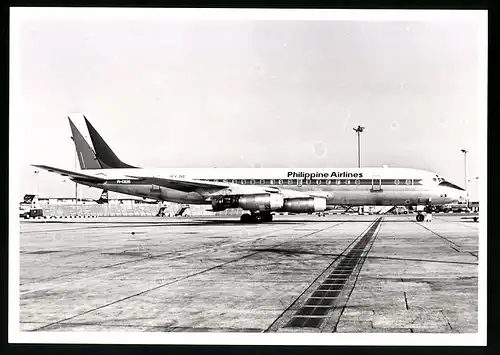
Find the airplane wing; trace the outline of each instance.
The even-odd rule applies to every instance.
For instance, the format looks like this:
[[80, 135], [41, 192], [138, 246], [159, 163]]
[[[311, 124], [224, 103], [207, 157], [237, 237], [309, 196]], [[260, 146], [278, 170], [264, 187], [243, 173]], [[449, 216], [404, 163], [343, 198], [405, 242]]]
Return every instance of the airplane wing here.
[[152, 177], [136, 176], [126, 175], [129, 177], [160, 186], [177, 190], [185, 192], [205, 192], [211, 193], [222, 190], [227, 188], [231, 185], [229, 184], [214, 182], [197, 181], [197, 180], [182, 179], [168, 178]]
[[224, 183], [209, 181], [205, 181], [185, 179], [166, 178], [156, 177], [148, 177], [132, 175], [127, 175], [127, 177], [133, 178], [145, 182], [164, 187], [186, 192], [197, 192], [209, 198], [213, 198], [223, 195], [240, 195], [266, 193], [280, 193], [286, 197], [290, 198], [297, 197], [321, 197], [326, 198], [328, 193], [319, 191], [309, 192], [304, 192], [293, 190], [283, 189], [273, 186], [262, 186], [254, 185], [250, 186], [233, 183]]
[[48, 166], [44, 165], [32, 165], [32, 166], [52, 172], [57, 173], [63, 176], [70, 177], [71, 179], [88, 181], [89, 182], [94, 182], [98, 183], [107, 181], [105, 179], [85, 174], [67, 170]]

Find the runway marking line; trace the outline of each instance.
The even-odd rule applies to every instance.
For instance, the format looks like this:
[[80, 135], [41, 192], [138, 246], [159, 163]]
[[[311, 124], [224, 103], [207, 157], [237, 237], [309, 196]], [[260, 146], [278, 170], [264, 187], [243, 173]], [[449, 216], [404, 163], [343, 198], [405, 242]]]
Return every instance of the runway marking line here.
[[[112, 271], [95, 275], [93, 275], [75, 280], [71, 280], [61, 283], [49, 286], [31, 290], [20, 292], [20, 295], [23, 295], [35, 292], [44, 291], [64, 286], [69, 284], [103, 276], [125, 271], [126, 270], [120, 269]], [[170, 258], [166, 259], [166, 261], [173, 260], [197, 254], [218, 248], [223, 248], [248, 241], [248, 240], [237, 242], [237, 243], [221, 245], [214, 247], [210, 247], [207, 249], [201, 249], [194, 252], [180, 255]], [[139, 262], [144, 260], [158, 258], [167, 254], [176, 253], [172, 251], [160, 254], [151, 256], [129, 261], [127, 263]], [[254, 239], [265, 238], [269, 234], [275, 233], [290, 228], [286, 228], [275, 231], [271, 233], [267, 233]], [[112, 267], [121, 265], [120, 263], [102, 267], [95, 268], [97, 269]], [[131, 272], [137, 271], [136, 269]]]
[[[417, 222], [414, 222], [435, 235], [450, 243], [450, 248], [454, 249], [457, 252], [461, 252], [461, 251], [463, 248], [458, 244], [445, 237], [434, 231], [428, 228], [421, 223]], [[477, 258], [478, 258], [477, 255], [473, 255], [475, 254], [468, 252], [472, 255]]]
[[[223, 263], [214, 266], [185, 276], [178, 279], [167, 282], [145, 290], [99, 306], [93, 308], [78, 314], [50, 323], [38, 328], [29, 331], [39, 331], [58, 324], [106, 307], [146, 293], [187, 279], [224, 266], [228, 264], [233, 263], [260, 253], [256, 251], [251, 253]], [[297, 239], [309, 236], [337, 226], [342, 224], [344, 222], [340, 222], [307, 234], [295, 237], [275, 245], [276, 246], [282, 245], [288, 243]], [[264, 237], [262, 235], [256, 238], [252, 238], [245, 241], [253, 241]], [[275, 231], [266, 234], [277, 233]], [[283, 228], [287, 230], [291, 228]]]

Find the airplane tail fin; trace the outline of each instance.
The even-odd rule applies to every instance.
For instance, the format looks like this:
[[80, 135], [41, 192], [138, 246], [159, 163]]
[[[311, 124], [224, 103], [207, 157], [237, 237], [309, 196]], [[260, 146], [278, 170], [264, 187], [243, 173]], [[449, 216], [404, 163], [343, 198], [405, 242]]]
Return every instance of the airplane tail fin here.
[[97, 159], [103, 168], [137, 168], [121, 161], [112, 150], [100, 135], [97, 131], [84, 116], [86, 124], [88, 128], [90, 135], [95, 151]]
[[95, 201], [99, 204], [108, 203], [109, 201], [108, 196], [108, 192], [107, 190], [103, 190], [99, 199]]
[[103, 168], [99, 161], [98, 161], [95, 153], [88, 143], [69, 117], [68, 118], [69, 122], [72, 133], [72, 138], [74, 142], [81, 170], [92, 169], [101, 169]]

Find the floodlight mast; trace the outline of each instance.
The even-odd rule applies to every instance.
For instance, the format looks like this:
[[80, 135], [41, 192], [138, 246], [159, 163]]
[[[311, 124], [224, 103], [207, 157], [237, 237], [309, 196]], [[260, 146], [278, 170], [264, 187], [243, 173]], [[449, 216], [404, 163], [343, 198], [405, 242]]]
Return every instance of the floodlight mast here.
[[357, 133], [358, 151], [358, 168], [360, 168], [360, 133], [364, 131], [365, 127], [359, 125], [356, 127], [352, 129]]
[[466, 155], [467, 157], [468, 150], [464, 149], [461, 149], [461, 152], [464, 153], [464, 183], [466, 191], [467, 203], [469, 199], [469, 194], [467, 180], [467, 160]]

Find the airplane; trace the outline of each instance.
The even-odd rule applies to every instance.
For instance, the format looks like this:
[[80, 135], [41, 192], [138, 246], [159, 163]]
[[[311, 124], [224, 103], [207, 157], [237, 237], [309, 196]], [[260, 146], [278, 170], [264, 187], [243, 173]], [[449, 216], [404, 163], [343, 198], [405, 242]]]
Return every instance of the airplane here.
[[[340, 205], [360, 206], [365, 205], [440, 205], [463, 201], [466, 194], [465, 190], [433, 172], [410, 168], [307, 168], [200, 168], [177, 169], [163, 168], [150, 169], [137, 167], [122, 162], [96, 130], [84, 116], [94, 149], [88, 143], [68, 116], [80, 165], [82, 171], [74, 171], [43, 165], [32, 165], [38, 168], [66, 176], [76, 183], [115, 192], [163, 201], [185, 204], [203, 204], [210, 205], [213, 212], [222, 211], [229, 208], [240, 208], [250, 213], [243, 213], [240, 219], [243, 222], [271, 222], [275, 212], [306, 213], [322, 212]], [[416, 217], [417, 221], [423, 221], [424, 215], [419, 211]]]

